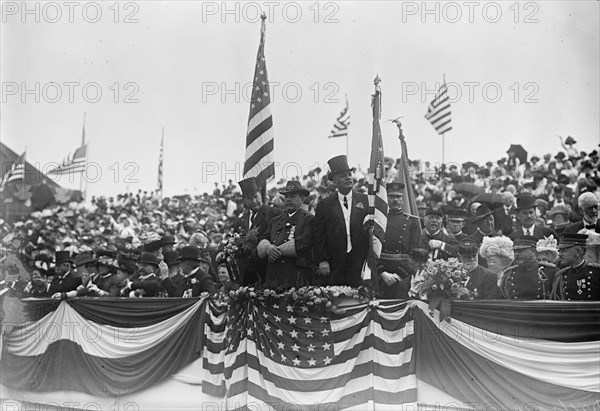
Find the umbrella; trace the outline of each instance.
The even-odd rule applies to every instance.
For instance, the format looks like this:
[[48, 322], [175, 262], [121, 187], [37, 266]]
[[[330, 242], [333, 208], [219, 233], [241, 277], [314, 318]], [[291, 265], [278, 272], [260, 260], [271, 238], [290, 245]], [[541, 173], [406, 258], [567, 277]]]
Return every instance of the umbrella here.
[[478, 202], [487, 205], [490, 209], [494, 209], [499, 207], [503, 205], [503, 200], [501, 194], [487, 193], [481, 193], [476, 196], [471, 200], [474, 202]]
[[477, 169], [479, 168], [479, 164], [475, 163], [471, 161], [469, 161], [462, 164], [463, 169], [467, 169], [471, 167]]
[[458, 183], [453, 186], [453, 190], [459, 193], [465, 194], [470, 196], [482, 193], [484, 193], [485, 189], [481, 186], [479, 186], [473, 183], [464, 182], [462, 183]]
[[511, 152], [511, 151], [515, 153], [516, 156], [519, 160], [521, 164], [524, 164], [527, 160], [527, 151], [519, 144], [515, 145], [513, 143], [507, 151], [507, 153]]

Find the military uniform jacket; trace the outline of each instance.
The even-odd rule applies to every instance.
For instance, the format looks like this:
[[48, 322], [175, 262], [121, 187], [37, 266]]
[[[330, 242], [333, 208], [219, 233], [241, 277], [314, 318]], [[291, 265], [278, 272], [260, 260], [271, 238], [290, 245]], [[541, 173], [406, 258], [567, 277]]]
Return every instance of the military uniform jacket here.
[[558, 272], [554, 281], [552, 292], [552, 298], [559, 300], [571, 300], [594, 301], [600, 300], [600, 265], [584, 262], [576, 268], [571, 267], [563, 268]]
[[403, 212], [394, 213], [390, 211], [388, 215], [386, 233], [382, 252], [392, 254], [409, 254], [412, 249], [419, 247], [421, 238], [420, 218]]
[[509, 266], [504, 272], [501, 284], [501, 290], [504, 298], [511, 299], [525, 299], [529, 300], [542, 299], [549, 299], [551, 294], [553, 281], [557, 270], [552, 264], [542, 265], [536, 262], [527, 267], [517, 266]]

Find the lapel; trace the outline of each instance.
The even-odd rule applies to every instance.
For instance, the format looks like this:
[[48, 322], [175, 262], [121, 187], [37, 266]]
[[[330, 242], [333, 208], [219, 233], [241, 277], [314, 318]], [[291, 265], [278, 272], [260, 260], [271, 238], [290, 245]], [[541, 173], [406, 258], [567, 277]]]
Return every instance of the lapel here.
[[361, 209], [356, 205], [360, 202], [364, 208], [365, 206], [364, 202], [359, 199], [357, 192], [353, 192], [351, 208], [350, 209], [350, 226], [352, 227], [357, 224], [357, 222], [362, 225], [362, 221], [357, 221], [361, 219], [360, 218], [361, 213], [360, 212]]
[[476, 283], [477, 279], [479, 276], [480, 267], [479, 265], [470, 273], [468, 283], [467, 281], [466, 287], [470, 289], [471, 288], [473, 287], [474, 283]]
[[264, 205], [258, 210], [253, 223], [252, 228], [255, 228], [261, 225], [265, 220], [265, 213], [266, 215], [265, 205]]
[[334, 216], [337, 222], [342, 228], [345, 233], [346, 229], [345, 222], [342, 209], [342, 205], [340, 203], [338, 199], [338, 192], [336, 191], [334, 195], [332, 197], [332, 208]]

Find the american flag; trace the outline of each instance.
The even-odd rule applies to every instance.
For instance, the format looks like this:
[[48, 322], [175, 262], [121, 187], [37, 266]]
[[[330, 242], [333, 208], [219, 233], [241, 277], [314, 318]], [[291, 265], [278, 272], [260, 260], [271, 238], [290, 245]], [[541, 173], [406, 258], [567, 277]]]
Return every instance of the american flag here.
[[5, 173], [0, 181], [0, 187], [2, 188], [8, 183], [14, 181], [19, 181], [25, 182], [25, 161], [26, 151], [21, 156], [17, 157], [11, 166], [9, 170]]
[[164, 143], [164, 128], [163, 126], [162, 133], [160, 149], [159, 158], [158, 170], [158, 174], [157, 191], [158, 195], [162, 196], [163, 188], [163, 165]]
[[[408, 214], [418, 217], [418, 208], [416, 203], [416, 199], [408, 166], [410, 162], [407, 150], [407, 145], [401, 126], [399, 119], [393, 121], [398, 126], [402, 152], [401, 156], [400, 167], [397, 181], [404, 183], [405, 187], [404, 191], [405, 195], [405, 202], [408, 206], [406, 210]], [[421, 231], [420, 223], [418, 226], [420, 231]]]
[[287, 299], [280, 299], [273, 302], [255, 301], [233, 305], [230, 309], [225, 330], [223, 324], [225, 314], [212, 316], [207, 323], [207, 342], [203, 355], [204, 369], [208, 371], [202, 385], [204, 391], [213, 395], [226, 396], [226, 409], [242, 409], [250, 404], [270, 406], [277, 410], [290, 409], [312, 410], [318, 404], [320, 409], [339, 409], [351, 407], [361, 409], [378, 404], [394, 407], [401, 403], [416, 401], [416, 376], [414, 370], [413, 347], [414, 341], [412, 316], [406, 302], [388, 302], [373, 306], [366, 304], [353, 305], [344, 311], [330, 312]]
[[333, 127], [328, 138], [344, 137], [348, 137], [348, 127], [350, 123], [349, 106], [347, 98], [346, 99], [346, 104], [344, 108], [341, 112], [333, 126]]
[[367, 177], [368, 185], [369, 212], [373, 217], [373, 226], [371, 238], [371, 248], [369, 254], [362, 271], [362, 278], [364, 281], [371, 280], [372, 273], [376, 268], [376, 259], [380, 257], [386, 229], [387, 225], [387, 215], [388, 211], [387, 196], [384, 180], [385, 176], [385, 170], [383, 146], [380, 124], [381, 106], [381, 90], [379, 84], [380, 80], [378, 75], [375, 80], [375, 94], [372, 101], [373, 111], [373, 128], [370, 164]]
[[262, 14], [261, 34], [254, 77], [246, 141], [246, 149], [243, 178], [255, 177], [259, 186], [265, 187], [265, 183], [275, 176], [274, 155], [274, 139], [273, 124], [270, 100], [270, 92], [264, 53], [265, 33], [266, 27], [265, 23], [266, 15]]
[[82, 146], [71, 152], [63, 159], [62, 163], [55, 168], [49, 171], [48, 174], [63, 175], [67, 175], [73, 173], [80, 173], [84, 171], [86, 163], [87, 149], [87, 144], [83, 144]]
[[440, 87], [434, 99], [429, 105], [425, 118], [430, 122], [437, 132], [437, 133], [441, 135], [451, 130], [452, 130], [451, 119], [451, 111], [449, 98], [447, 94], [447, 87], [445, 81]]

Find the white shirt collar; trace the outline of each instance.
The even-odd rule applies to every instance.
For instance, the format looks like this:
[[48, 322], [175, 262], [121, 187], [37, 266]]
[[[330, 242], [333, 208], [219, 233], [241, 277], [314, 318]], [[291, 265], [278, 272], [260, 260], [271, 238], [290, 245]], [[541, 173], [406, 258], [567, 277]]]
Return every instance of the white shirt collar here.
[[338, 190], [338, 198], [341, 203], [345, 202], [344, 201], [344, 197], [346, 197], [348, 204], [351, 204], [352, 196], [352, 190], [347, 194], [345, 195], [341, 194]]
[[288, 213], [288, 217], [290, 217], [294, 216], [297, 212], [299, 210], [297, 210], [292, 213]]

